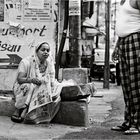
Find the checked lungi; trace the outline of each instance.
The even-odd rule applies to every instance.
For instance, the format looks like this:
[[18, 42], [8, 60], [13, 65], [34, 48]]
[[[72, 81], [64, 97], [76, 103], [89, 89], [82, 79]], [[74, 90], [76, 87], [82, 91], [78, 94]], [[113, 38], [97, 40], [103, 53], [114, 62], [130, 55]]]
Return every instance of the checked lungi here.
[[135, 33], [123, 38], [119, 38], [119, 56], [120, 72], [122, 88], [124, 96], [125, 106], [125, 112], [124, 119], [126, 124], [132, 126], [140, 126], [140, 33]]

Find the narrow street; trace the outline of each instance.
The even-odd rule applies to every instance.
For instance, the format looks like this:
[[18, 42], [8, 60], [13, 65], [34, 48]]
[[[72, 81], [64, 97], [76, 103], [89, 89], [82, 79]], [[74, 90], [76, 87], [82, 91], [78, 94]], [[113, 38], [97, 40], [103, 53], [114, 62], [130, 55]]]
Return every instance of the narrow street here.
[[[116, 132], [111, 130], [111, 127], [119, 125], [123, 122], [124, 110], [124, 104], [121, 86], [117, 86], [114, 80], [120, 81], [120, 69], [116, 67], [121, 62], [117, 60], [120, 53], [122, 58], [124, 58], [121, 47], [115, 51], [117, 55], [112, 55], [114, 50], [115, 46], [126, 46], [126, 50], [137, 52], [137, 49], [128, 49], [128, 47], [134, 47], [139, 48], [139, 34], [140, 28], [137, 24], [136, 28], [134, 23], [139, 23], [140, 19], [139, 11], [135, 12], [136, 10], [140, 10], [140, 3], [138, 7], [138, 0], [128, 1], [131, 9], [134, 9], [134, 13], [125, 8], [124, 15], [119, 13], [119, 7], [123, 5], [126, 0], [0, 0], [0, 90], [2, 93], [0, 100], [0, 140], [57, 140], [61, 139], [88, 140], [88, 139], [95, 140], [140, 140], [140, 135], [124, 135], [124, 132]], [[54, 112], [53, 107], [55, 108], [52, 102], [54, 102], [56, 98], [53, 100], [52, 92], [57, 93], [57, 89], [53, 90], [55, 86], [55, 78], [59, 81], [66, 80], [74, 80], [78, 84], [86, 84], [89, 82], [89, 78], [93, 80], [97, 88], [97, 92], [87, 105], [87, 99], [70, 102], [68, 106], [64, 104], [65, 110], [61, 107], [64, 112], [66, 110], [69, 114], [63, 113], [59, 109], [61, 122], [52, 122], [47, 124], [31, 125], [33, 124], [16, 123], [10, 120], [15, 108], [21, 109], [26, 104], [26, 108], [28, 107], [28, 115], [30, 112], [30, 107], [34, 106], [39, 107], [39, 111], [35, 111], [35, 115], [32, 116], [34, 120], [39, 117], [34, 118], [38, 113], [42, 119], [43, 114], [51, 116], [49, 112]], [[19, 96], [21, 99], [18, 103], [24, 102], [21, 106], [17, 107], [12, 97], [7, 98], [8, 92], [13, 93], [13, 89], [17, 89], [19, 90], [14, 91], [16, 104]], [[84, 124], [77, 125], [77, 121], [82, 120], [83, 116]], [[130, 41], [120, 41], [130, 36]], [[136, 32], [137, 37], [132, 40], [130, 35], [135, 35]], [[39, 92], [34, 89], [40, 89], [40, 85], [45, 85]], [[66, 123], [64, 117], [68, 117], [68, 122], [74, 122], [72, 123]], [[28, 104], [26, 102], [28, 98], [27, 94], [31, 95]], [[134, 57], [131, 56], [127, 58], [138, 58], [136, 52]], [[117, 56], [114, 63], [112, 60], [112, 56]], [[139, 77], [136, 76], [135, 81], [139, 82]], [[134, 72], [134, 74], [139, 72], [139, 67]], [[44, 102], [47, 107], [41, 106]], [[78, 107], [70, 104], [78, 104]], [[139, 66], [137, 62], [134, 66]], [[72, 111], [68, 109], [69, 107], [73, 109]], [[32, 100], [34, 101], [33, 105], [31, 104]], [[65, 93], [69, 93], [67, 89]], [[81, 103], [85, 103], [82, 107]], [[51, 110], [49, 106], [52, 106]], [[46, 108], [41, 110], [40, 108]], [[10, 115], [6, 115], [10, 112]], [[87, 125], [89, 120], [89, 126]], [[78, 110], [81, 114], [79, 115]], [[38, 86], [33, 86], [34, 84]]]

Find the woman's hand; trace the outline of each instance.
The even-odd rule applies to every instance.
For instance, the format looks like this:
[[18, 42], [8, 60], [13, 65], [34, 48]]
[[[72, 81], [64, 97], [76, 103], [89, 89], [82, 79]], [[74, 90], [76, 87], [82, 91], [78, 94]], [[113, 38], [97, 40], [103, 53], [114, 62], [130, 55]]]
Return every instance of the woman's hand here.
[[35, 84], [39, 86], [41, 85], [41, 81], [40, 80], [36, 78], [32, 78], [31, 81], [31, 83]]

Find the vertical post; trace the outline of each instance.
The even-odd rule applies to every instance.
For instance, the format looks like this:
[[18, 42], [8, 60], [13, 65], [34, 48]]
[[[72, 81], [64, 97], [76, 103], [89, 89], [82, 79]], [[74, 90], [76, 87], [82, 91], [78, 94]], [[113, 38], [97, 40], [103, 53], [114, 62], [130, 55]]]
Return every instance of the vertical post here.
[[79, 39], [81, 39], [81, 0], [70, 0], [69, 3], [69, 45], [70, 49], [69, 47], [70, 53], [70, 67], [81, 67], [81, 50], [80, 46]]
[[[68, 13], [69, 1], [65, 0], [67, 1], [64, 1], [64, 19], [63, 30], [62, 37], [60, 43], [59, 49], [56, 57], [56, 63], [55, 67], [56, 73], [55, 72], [56, 76], [55, 74], [56, 79], [58, 79], [59, 73], [59, 69], [61, 61], [61, 59], [64, 47], [66, 39], [68, 24], [68, 19], [69, 21], [68, 17]], [[61, 5], [61, 2], [60, 3]]]
[[110, 46], [110, 0], [107, 0], [106, 4], [105, 2], [105, 14], [106, 12], [105, 18], [106, 32], [105, 42], [106, 40], [105, 44], [106, 42], [105, 47], [105, 59], [104, 66], [105, 64], [104, 73], [104, 79], [103, 88], [108, 88], [109, 90], [109, 86], [110, 72], [110, 67], [109, 60]]
[[116, 7], [117, 8], [116, 4], [117, 6], [117, 1], [115, 0], [115, 5], [114, 9], [115, 7], [114, 12], [114, 40], [113, 40], [115, 44], [116, 38], [116, 9], [117, 11]]
[[[99, 23], [99, 7], [100, 3], [101, 2], [97, 1], [97, 17], [96, 21], [97, 21], [96, 26], [98, 29]], [[99, 37], [100, 36], [96, 35], [96, 48], [98, 48]]]
[[91, 17], [93, 15], [94, 11], [94, 2], [92, 1], [90, 1], [90, 10], [89, 17]]

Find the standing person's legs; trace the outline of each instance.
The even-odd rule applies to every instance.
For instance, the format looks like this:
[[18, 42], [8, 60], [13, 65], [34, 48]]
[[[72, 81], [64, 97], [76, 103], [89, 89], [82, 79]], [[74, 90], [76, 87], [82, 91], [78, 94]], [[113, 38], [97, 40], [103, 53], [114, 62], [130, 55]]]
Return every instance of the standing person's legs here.
[[138, 55], [140, 51], [140, 35], [136, 33], [135, 33], [123, 39], [122, 43], [120, 46], [122, 49], [121, 61], [120, 66], [122, 83], [122, 87], [124, 95], [125, 107], [125, 122], [129, 121], [128, 122], [130, 126], [130, 129], [126, 131], [125, 130], [125, 134], [136, 134], [139, 132], [138, 129], [137, 129], [140, 123], [140, 59]]
[[125, 104], [124, 124], [128, 125], [130, 127], [129, 130], [125, 131], [125, 134], [137, 134], [139, 133], [138, 129], [140, 125], [140, 55], [140, 34], [138, 33], [134, 33], [136, 34], [131, 34], [130, 36], [126, 37], [121, 40], [119, 53], [120, 59], [120, 70], [122, 86]]
[[130, 89], [131, 96], [130, 100], [131, 108], [131, 128], [133, 128], [129, 130], [125, 133], [127, 134], [138, 133], [138, 128], [140, 125], [140, 55], [139, 57], [140, 49], [140, 35], [138, 33], [131, 35], [129, 38], [129, 50], [127, 54], [127, 55], [129, 59], [128, 60], [129, 69]]
[[131, 98], [130, 95], [130, 88], [129, 84], [130, 86], [129, 75], [128, 66], [125, 59], [122, 57], [121, 58], [119, 63], [120, 65], [120, 72], [121, 82], [123, 94], [125, 104], [124, 117], [124, 121], [123, 125], [129, 126], [127, 127], [129, 128], [130, 126], [131, 111], [130, 98]]
[[126, 51], [124, 46], [126, 45], [123, 43], [126, 43], [122, 40], [121, 39], [122, 44], [120, 45], [119, 52], [119, 62], [120, 74], [121, 82], [123, 93], [124, 100], [125, 104], [124, 119], [124, 122], [121, 124], [123, 125], [112, 127], [112, 130], [119, 131], [125, 131], [129, 129], [130, 127], [130, 115], [131, 117], [130, 110], [130, 101], [129, 103], [130, 97], [130, 88], [129, 84], [130, 86], [129, 82], [130, 84], [129, 78], [129, 74], [127, 62], [125, 56], [124, 58], [125, 54], [124, 55], [125, 51]]

